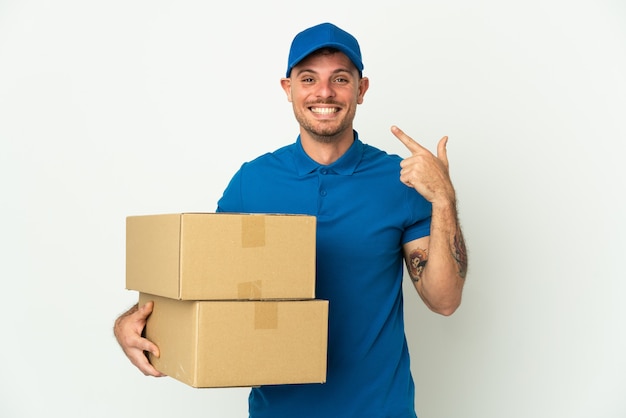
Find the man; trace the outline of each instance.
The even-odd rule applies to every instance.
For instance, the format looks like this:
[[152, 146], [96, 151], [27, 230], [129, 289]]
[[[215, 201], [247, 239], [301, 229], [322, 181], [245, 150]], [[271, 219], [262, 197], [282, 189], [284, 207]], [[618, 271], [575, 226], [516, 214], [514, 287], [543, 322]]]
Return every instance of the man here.
[[[395, 126], [390, 130], [408, 149], [410, 156], [404, 160], [362, 143], [352, 125], [355, 113], [369, 87], [369, 79], [362, 75], [363, 65], [359, 44], [352, 35], [329, 23], [322, 23], [299, 33], [291, 43], [286, 77], [280, 80], [301, 129], [296, 142], [244, 164], [231, 180], [218, 204], [219, 212], [307, 214], [317, 216], [317, 297], [329, 300], [329, 337], [327, 382], [323, 384], [266, 386], [252, 389], [249, 400], [250, 418], [333, 417], [414, 418], [414, 388], [404, 330], [402, 292], [403, 258], [420, 298], [432, 311], [445, 315], [451, 315], [460, 304], [467, 267], [466, 251], [456, 212], [455, 192], [449, 176], [445, 137], [439, 142], [436, 157]], [[162, 376], [148, 362], [144, 350], [159, 356], [158, 346], [140, 336], [153, 306], [149, 303], [141, 307], [136, 306], [116, 320], [115, 334], [126, 355], [145, 375]]]

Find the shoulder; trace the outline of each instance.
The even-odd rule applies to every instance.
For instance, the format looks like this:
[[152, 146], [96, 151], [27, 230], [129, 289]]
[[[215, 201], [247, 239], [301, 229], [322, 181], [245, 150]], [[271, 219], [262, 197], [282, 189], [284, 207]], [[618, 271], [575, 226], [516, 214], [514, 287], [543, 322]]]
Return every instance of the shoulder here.
[[431, 211], [431, 205], [426, 199], [412, 188], [408, 187], [400, 181], [400, 176], [402, 157], [396, 154], [392, 154], [371, 145], [363, 144], [363, 157], [359, 169], [363, 172], [369, 172], [376, 180], [372, 180], [372, 187], [377, 184], [382, 188], [381, 193], [385, 193], [387, 201], [395, 201], [398, 207], [405, 207], [411, 218], [421, 219], [430, 215]]
[[401, 157], [395, 154], [391, 154], [383, 150], [369, 144], [363, 143], [363, 155], [361, 163], [362, 168], [370, 169], [377, 168], [387, 170], [394, 172], [399, 172], [400, 168]]
[[292, 161], [294, 152], [295, 144], [290, 144], [258, 156], [253, 159], [243, 163], [240, 170], [264, 170], [276, 165], [281, 165], [288, 161]]

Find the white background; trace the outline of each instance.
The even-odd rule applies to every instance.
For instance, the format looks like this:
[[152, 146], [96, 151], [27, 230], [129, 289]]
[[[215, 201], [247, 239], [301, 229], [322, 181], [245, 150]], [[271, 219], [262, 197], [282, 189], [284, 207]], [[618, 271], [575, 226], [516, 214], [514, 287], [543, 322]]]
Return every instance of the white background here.
[[428, 312], [406, 281], [406, 319], [420, 418], [626, 417], [626, 309], [624, 169], [623, 156], [626, 133], [626, 6], [622, 0], [556, 1], [406, 1], [357, 2], [231, 1], [166, 1], [0, 0], [0, 92], [1, 276], [0, 417], [84, 417], [182, 416], [247, 417], [247, 389], [193, 389], [170, 378], [147, 378], [131, 366], [115, 342], [111, 330], [114, 319], [136, 301], [136, 293], [124, 289], [126, 215], [190, 211], [213, 211], [225, 185], [242, 162], [295, 140], [297, 126], [280, 85], [292, 36], [303, 28], [329, 20], [353, 33], [360, 40], [371, 87], [357, 116], [356, 127], [365, 142], [405, 156], [407, 152], [388, 129], [394, 123], [432, 150], [442, 135], [449, 135], [449, 156], [470, 256], [470, 269], [462, 307], [449, 319]]

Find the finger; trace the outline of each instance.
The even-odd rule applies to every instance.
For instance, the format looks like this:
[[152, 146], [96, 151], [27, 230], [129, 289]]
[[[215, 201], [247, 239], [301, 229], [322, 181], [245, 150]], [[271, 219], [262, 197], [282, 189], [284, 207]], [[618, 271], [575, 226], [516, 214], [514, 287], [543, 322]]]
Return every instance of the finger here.
[[143, 305], [139, 308], [137, 312], [139, 316], [139, 319], [141, 319], [145, 320], [152, 313], [154, 305], [154, 301], [148, 301]]
[[446, 136], [442, 137], [438, 144], [437, 150], [437, 154], [438, 158], [442, 161], [446, 168], [448, 168], [447, 146], [448, 138], [449, 137]]
[[143, 352], [139, 352], [136, 357], [132, 358], [131, 361], [144, 375], [148, 376], [161, 377], [165, 375], [157, 370], [150, 362], [147, 356]]
[[406, 134], [399, 128], [394, 125], [391, 128], [391, 132], [408, 148], [411, 153], [415, 153], [425, 149], [418, 143]]
[[156, 357], [160, 357], [160, 351], [157, 345], [152, 342], [151, 341], [144, 338], [142, 342], [143, 342], [142, 346], [142, 350], [150, 353]]
[[158, 377], [165, 375], [158, 371], [151, 363], [148, 354], [150, 354], [157, 358], [160, 358], [160, 351], [157, 345], [153, 343], [149, 340], [142, 337], [136, 346], [136, 348], [130, 351], [128, 356], [133, 364], [143, 372], [146, 375]]
[[141, 367], [140, 369], [145, 376], [160, 377], [165, 377], [166, 375], [160, 372], [155, 368], [148, 362], [147, 362], [145, 366], [146, 367]]

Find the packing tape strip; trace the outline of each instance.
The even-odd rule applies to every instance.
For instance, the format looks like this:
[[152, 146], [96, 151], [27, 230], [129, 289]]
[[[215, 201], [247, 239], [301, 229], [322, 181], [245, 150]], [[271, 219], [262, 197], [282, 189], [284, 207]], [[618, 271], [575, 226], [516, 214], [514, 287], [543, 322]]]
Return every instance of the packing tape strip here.
[[278, 302], [268, 302], [264, 301], [262, 302], [255, 302], [255, 329], [274, 329], [278, 328]]
[[250, 299], [248, 300], [262, 299], [262, 280], [257, 280], [253, 281], [243, 282], [238, 284], [238, 299]]
[[242, 235], [241, 240], [243, 248], [258, 247], [265, 246], [265, 237], [266, 233], [265, 228], [265, 216], [259, 215], [244, 215], [241, 217], [242, 223], [242, 229], [241, 227]]

